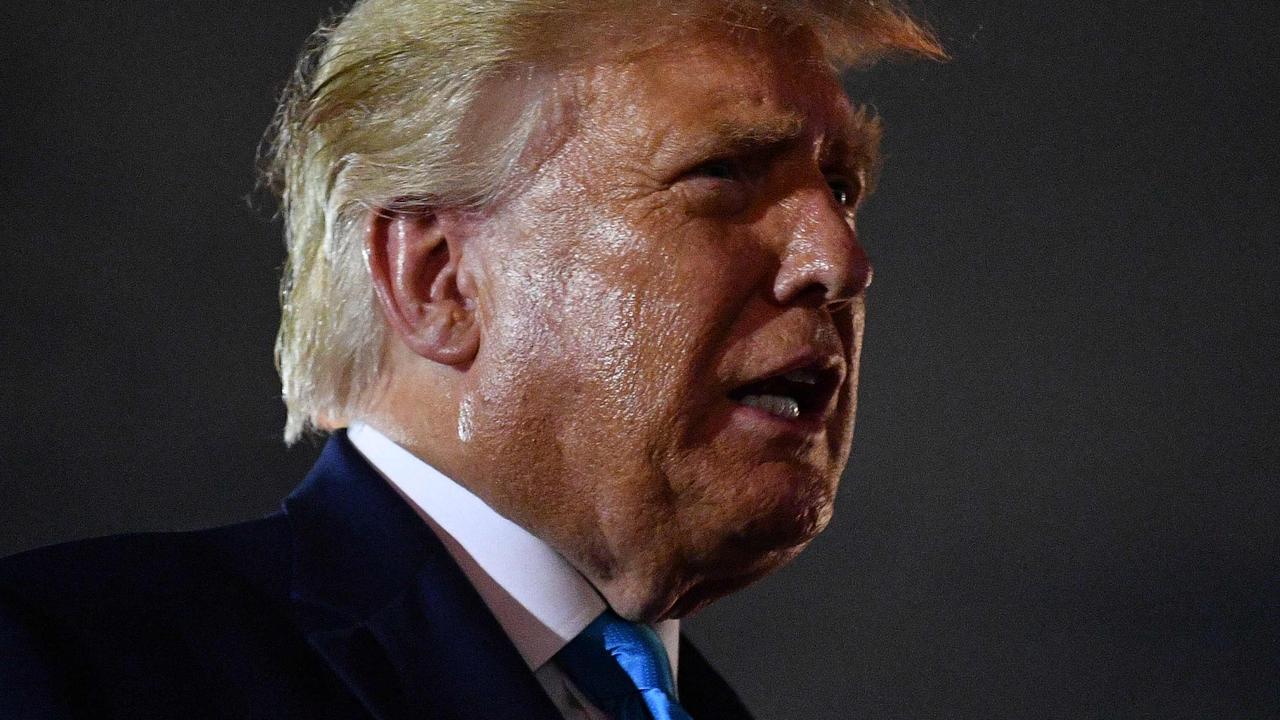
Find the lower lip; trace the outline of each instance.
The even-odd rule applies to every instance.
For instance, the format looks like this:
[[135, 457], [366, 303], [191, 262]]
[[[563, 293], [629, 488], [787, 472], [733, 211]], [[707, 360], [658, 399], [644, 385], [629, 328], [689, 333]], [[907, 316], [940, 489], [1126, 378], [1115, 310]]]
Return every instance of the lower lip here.
[[756, 407], [735, 402], [732, 412], [733, 419], [750, 427], [754, 427], [767, 432], [776, 433], [780, 431], [788, 433], [807, 436], [817, 434], [825, 429], [825, 422], [823, 416], [810, 413], [802, 414], [794, 419], [789, 419], [778, 416]]

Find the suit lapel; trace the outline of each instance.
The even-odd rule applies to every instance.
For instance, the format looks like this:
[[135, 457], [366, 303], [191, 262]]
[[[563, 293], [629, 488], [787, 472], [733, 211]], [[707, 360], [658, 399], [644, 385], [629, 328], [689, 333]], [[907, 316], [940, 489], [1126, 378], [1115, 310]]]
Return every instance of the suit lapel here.
[[299, 624], [308, 641], [377, 720], [489, 718], [527, 718], [531, 720], [555, 720], [560, 716], [488, 609], [431, 530], [350, 444], [343, 431], [331, 437], [311, 474], [283, 504], [294, 539], [291, 597]]

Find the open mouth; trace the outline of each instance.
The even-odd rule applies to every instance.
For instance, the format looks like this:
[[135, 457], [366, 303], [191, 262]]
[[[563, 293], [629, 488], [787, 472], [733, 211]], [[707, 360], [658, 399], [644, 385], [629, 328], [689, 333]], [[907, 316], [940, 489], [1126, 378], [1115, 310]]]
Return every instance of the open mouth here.
[[755, 408], [773, 416], [786, 420], [817, 419], [825, 415], [841, 380], [841, 371], [836, 367], [822, 367], [814, 363], [748, 383], [730, 392], [729, 397], [739, 404]]

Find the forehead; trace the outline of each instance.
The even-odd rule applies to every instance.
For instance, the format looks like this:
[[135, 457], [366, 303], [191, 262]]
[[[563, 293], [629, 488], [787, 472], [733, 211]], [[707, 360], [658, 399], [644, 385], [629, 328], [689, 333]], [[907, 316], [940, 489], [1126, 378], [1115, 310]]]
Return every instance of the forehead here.
[[592, 85], [586, 120], [606, 125], [598, 128], [639, 141], [646, 150], [658, 155], [691, 134], [795, 137], [813, 133], [836, 141], [854, 141], [860, 130], [853, 121], [855, 116], [833, 69], [827, 64], [816, 41], [810, 35], [796, 31], [783, 36], [750, 30], [736, 32], [701, 30], [618, 61], [596, 67], [589, 77]]

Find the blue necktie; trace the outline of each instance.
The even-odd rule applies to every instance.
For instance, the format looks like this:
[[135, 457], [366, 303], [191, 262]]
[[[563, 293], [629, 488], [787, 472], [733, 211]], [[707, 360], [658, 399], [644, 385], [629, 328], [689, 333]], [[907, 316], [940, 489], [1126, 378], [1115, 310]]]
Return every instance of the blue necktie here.
[[574, 683], [592, 702], [595, 706], [615, 720], [693, 720], [677, 702], [673, 676], [665, 648], [655, 632], [649, 627], [624, 620], [610, 610], [606, 610], [556, 655], [556, 661]]

